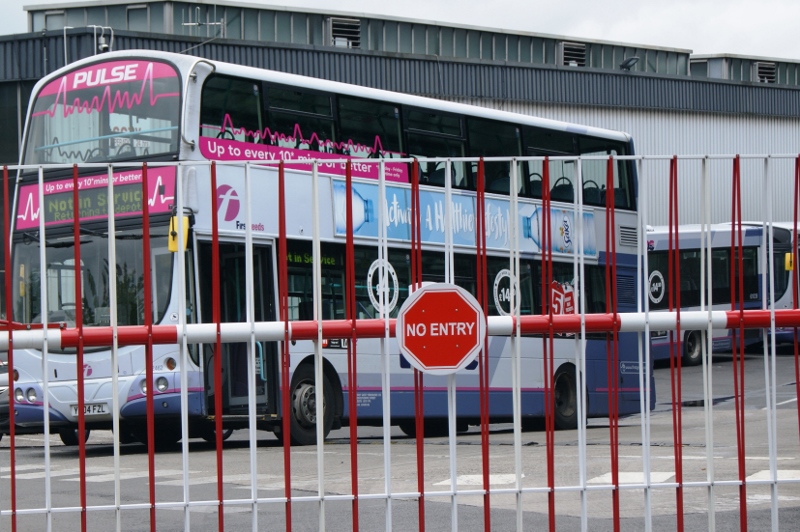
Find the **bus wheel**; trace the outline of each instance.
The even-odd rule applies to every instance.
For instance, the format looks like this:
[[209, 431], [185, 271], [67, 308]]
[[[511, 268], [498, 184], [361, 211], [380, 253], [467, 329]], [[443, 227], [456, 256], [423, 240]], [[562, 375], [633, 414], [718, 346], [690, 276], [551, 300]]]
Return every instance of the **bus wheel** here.
[[[312, 445], [317, 443], [316, 432], [316, 387], [314, 381], [314, 367], [310, 364], [302, 364], [295, 370], [292, 380], [290, 397], [292, 412], [290, 426], [291, 444], [296, 445]], [[327, 437], [331, 430], [333, 423], [333, 413], [335, 401], [333, 393], [333, 387], [327, 376], [323, 374], [323, 388], [324, 392], [323, 405], [323, 438]]]
[[[78, 429], [67, 427], [59, 429], [59, 435], [61, 440], [64, 445], [69, 446], [75, 446], [79, 445], [78, 433]], [[84, 432], [84, 442], [88, 441], [88, 439], [91, 431], [87, 428]]]
[[563, 364], [556, 372], [554, 380], [555, 416], [554, 415], [555, 428], [561, 430], [572, 429], [576, 429], [578, 425], [577, 392], [575, 367], [570, 364]]
[[687, 366], [696, 366], [702, 364], [702, 337], [700, 331], [691, 331], [687, 333], [684, 343], [684, 350], [683, 363]]
[[[210, 443], [216, 443], [216, 431], [213, 427], [207, 430], [204, 430], [201, 436], [203, 440], [204, 440]], [[222, 440], [225, 441], [230, 438], [234, 430], [235, 429], [223, 429], [222, 434]]]

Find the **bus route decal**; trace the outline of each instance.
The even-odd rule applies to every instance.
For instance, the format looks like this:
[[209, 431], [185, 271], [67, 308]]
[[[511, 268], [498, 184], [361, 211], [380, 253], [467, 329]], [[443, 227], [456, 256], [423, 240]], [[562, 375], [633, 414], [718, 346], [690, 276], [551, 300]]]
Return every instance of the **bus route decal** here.
[[[109, 203], [108, 192], [108, 173], [78, 178], [80, 220], [85, 221], [105, 218], [108, 214]], [[112, 175], [114, 186], [114, 196], [113, 201], [115, 216], [142, 215], [142, 173], [140, 169], [116, 172]], [[44, 182], [44, 214], [46, 226], [68, 223], [73, 220], [73, 179]], [[148, 168], [148, 205], [150, 214], [167, 213], [174, 202], [176, 168], [171, 167]], [[17, 228], [22, 230], [34, 228], [38, 228], [41, 214], [38, 184], [30, 184], [20, 188], [17, 212]]]
[[[180, 96], [179, 92], [158, 93], [153, 80], [160, 78], [177, 78], [177, 73], [171, 66], [157, 62], [135, 61], [118, 61], [92, 65], [69, 73], [49, 83], [43, 88], [38, 97], [55, 95], [55, 100], [51, 108], [32, 114], [33, 117], [46, 114], [53, 118], [59, 108], [65, 117], [73, 113], [88, 113], [106, 110], [113, 113], [118, 108], [130, 109], [143, 103], [146, 92], [150, 95], [147, 101], [153, 107], [160, 98], [176, 98]], [[69, 91], [78, 91], [82, 89], [105, 86], [101, 99], [95, 96], [88, 100], [77, 98], [69, 102]], [[119, 91], [112, 94], [111, 86], [131, 81], [142, 81], [141, 85], [135, 92]]]
[[[346, 159], [352, 161], [352, 176], [358, 178], [379, 179], [380, 165], [374, 162], [364, 164], [362, 158], [354, 157], [343, 154], [329, 153], [306, 149], [292, 148], [201, 136], [199, 140], [200, 153], [209, 160], [226, 161], [310, 161], [315, 159], [320, 161], [319, 171], [323, 173], [344, 176], [346, 172], [346, 164], [340, 161]], [[385, 177], [387, 181], [408, 183], [407, 164], [386, 162], [385, 167]], [[294, 164], [289, 162], [286, 168], [311, 172], [312, 164], [299, 162]], [[341, 162], [324, 162], [336, 160]]]
[[[520, 298], [517, 281], [515, 277], [509, 269], [502, 269], [497, 274], [494, 280], [493, 291], [495, 306], [500, 315], [505, 316], [516, 315], [519, 309]], [[512, 292], [514, 296], [514, 307], [510, 309], [512, 298]], [[505, 309], [509, 306], [509, 310]]]

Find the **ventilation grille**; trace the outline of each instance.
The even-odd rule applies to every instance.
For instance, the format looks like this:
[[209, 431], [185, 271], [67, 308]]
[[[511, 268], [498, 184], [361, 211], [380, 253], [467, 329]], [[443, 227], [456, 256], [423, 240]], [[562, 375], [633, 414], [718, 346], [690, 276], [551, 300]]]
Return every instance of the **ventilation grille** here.
[[753, 66], [753, 81], [764, 83], [776, 83], [776, 78], [777, 68], [775, 63], [771, 62], [755, 62]]
[[638, 232], [636, 226], [627, 226], [620, 225], [618, 228], [618, 244], [623, 246], [638, 247]]
[[337, 47], [352, 48], [360, 48], [361, 26], [361, 22], [359, 19], [335, 17], [329, 18], [329, 25], [332, 45]]
[[586, 67], [586, 45], [581, 43], [561, 42], [562, 52], [562, 64], [566, 66]]
[[617, 303], [621, 305], [636, 305], [636, 287], [635, 278], [630, 276], [618, 275], [616, 284], [617, 292]]

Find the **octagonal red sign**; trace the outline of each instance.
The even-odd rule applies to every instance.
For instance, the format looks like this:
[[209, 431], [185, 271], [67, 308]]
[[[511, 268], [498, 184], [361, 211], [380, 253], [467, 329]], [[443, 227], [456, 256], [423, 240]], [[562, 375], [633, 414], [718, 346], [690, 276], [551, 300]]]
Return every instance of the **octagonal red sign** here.
[[461, 287], [446, 283], [432, 283], [417, 290], [403, 303], [397, 318], [397, 340], [401, 351], [413, 366], [423, 372], [442, 375], [453, 373], [466, 367], [478, 354], [483, 344], [486, 333], [486, 323], [482, 309], [473, 296]]

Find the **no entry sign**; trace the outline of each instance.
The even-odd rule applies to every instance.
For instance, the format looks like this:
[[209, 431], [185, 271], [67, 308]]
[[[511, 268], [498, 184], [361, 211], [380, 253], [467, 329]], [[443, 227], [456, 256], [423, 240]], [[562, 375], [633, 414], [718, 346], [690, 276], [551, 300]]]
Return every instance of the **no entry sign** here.
[[401, 307], [397, 320], [397, 338], [400, 349], [414, 367], [426, 373], [442, 375], [453, 373], [466, 367], [478, 354], [483, 344], [486, 333], [486, 324], [483, 312], [479, 304], [469, 292], [455, 285], [444, 283], [435, 283], [424, 286], [413, 293]]

